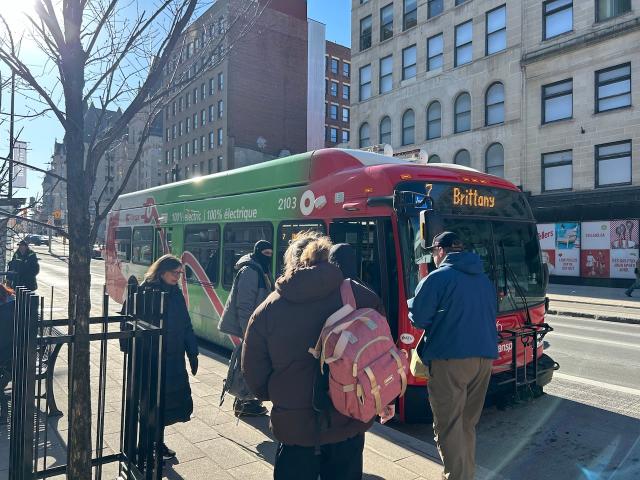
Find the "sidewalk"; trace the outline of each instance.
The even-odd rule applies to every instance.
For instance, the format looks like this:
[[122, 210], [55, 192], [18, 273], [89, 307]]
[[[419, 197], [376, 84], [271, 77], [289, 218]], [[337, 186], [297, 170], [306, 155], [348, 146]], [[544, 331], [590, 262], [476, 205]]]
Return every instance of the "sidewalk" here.
[[553, 314], [579, 317], [626, 323], [640, 324], [640, 292], [634, 292], [634, 296], [628, 298], [624, 293], [624, 288], [611, 288], [601, 287], [549, 284], [547, 295], [550, 300], [549, 313]]

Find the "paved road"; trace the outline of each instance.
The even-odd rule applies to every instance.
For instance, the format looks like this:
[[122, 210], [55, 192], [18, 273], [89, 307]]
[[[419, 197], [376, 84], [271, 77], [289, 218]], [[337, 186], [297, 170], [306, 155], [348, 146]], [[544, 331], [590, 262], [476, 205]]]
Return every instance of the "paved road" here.
[[[640, 326], [584, 319], [549, 316], [548, 321], [556, 330], [547, 336], [547, 352], [562, 366], [550, 385], [545, 388], [546, 395], [536, 400], [512, 406], [501, 412], [492, 406], [484, 411], [478, 430], [477, 463], [495, 473], [497, 478], [528, 480], [553, 479], [563, 480], [582, 479], [586, 480], [605, 479], [614, 480], [640, 479]], [[397, 429], [426, 441], [433, 443], [431, 426], [425, 425], [396, 425]]]
[[[549, 321], [556, 330], [547, 336], [547, 353], [560, 363], [561, 368], [550, 385], [545, 388], [546, 395], [534, 401], [511, 406], [502, 412], [492, 407], [486, 409], [479, 425], [477, 459], [479, 465], [495, 473], [495, 479], [539, 480], [544, 479], [573, 480], [592, 480], [596, 479], [621, 480], [640, 478], [640, 325], [621, 324], [594, 320], [550, 316]], [[41, 259], [40, 293], [46, 295], [45, 289], [55, 286], [54, 316], [65, 316], [67, 299], [66, 266], [62, 259], [46, 255], [46, 247], [35, 247]], [[94, 305], [98, 305], [104, 281], [104, 261], [95, 259], [92, 263], [92, 295]], [[433, 444], [431, 425], [396, 425], [395, 428]]]

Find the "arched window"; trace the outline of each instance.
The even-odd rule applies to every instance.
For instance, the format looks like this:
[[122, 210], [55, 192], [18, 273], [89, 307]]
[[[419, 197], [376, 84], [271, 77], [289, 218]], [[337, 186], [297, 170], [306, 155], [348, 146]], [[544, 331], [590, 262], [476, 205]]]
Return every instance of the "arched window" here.
[[454, 158], [454, 164], [470, 167], [471, 165], [471, 159], [469, 151], [465, 149], [464, 149], [457, 152]]
[[402, 145], [409, 145], [415, 143], [415, 115], [413, 110], [409, 109], [403, 114], [402, 121]]
[[379, 131], [379, 144], [392, 144], [392, 124], [391, 120], [389, 116], [385, 116], [380, 122]]
[[434, 101], [428, 106], [427, 111], [427, 126], [426, 139], [428, 140], [438, 138], [440, 138], [442, 133], [441, 124], [441, 107], [440, 102]]
[[502, 83], [493, 83], [488, 89], [486, 93], [485, 110], [485, 122], [486, 126], [504, 123], [504, 87]]
[[436, 154], [432, 154], [434, 155], [429, 156], [428, 163], [441, 163], [440, 157]]
[[486, 168], [486, 172], [490, 174], [504, 178], [504, 151], [503, 146], [499, 143], [494, 143], [488, 147], [485, 157]]
[[370, 138], [370, 131], [369, 124], [365, 122], [360, 126], [359, 133], [359, 148], [363, 148], [367, 147], [371, 145]]
[[459, 133], [471, 130], [471, 98], [469, 94], [463, 91], [456, 99], [455, 104], [455, 118], [454, 133]]

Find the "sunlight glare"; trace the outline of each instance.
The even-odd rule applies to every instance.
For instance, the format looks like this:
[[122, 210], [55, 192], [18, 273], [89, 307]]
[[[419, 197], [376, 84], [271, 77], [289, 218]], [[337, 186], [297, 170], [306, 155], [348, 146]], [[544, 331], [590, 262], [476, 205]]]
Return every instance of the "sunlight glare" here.
[[0, 8], [0, 15], [4, 16], [5, 19], [12, 30], [18, 30], [23, 28], [28, 22], [25, 14], [33, 15], [35, 13], [34, 8], [34, 0], [0, 0], [1, 7]]

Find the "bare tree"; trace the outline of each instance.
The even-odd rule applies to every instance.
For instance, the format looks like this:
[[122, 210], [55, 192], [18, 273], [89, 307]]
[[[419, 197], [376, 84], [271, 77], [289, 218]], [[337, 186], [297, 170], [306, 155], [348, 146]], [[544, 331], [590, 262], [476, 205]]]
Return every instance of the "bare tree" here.
[[[154, 0], [150, 2], [135, 0], [35, 0], [35, 13], [26, 15], [30, 28], [27, 34], [45, 60], [39, 71], [25, 61], [20, 48], [23, 36], [17, 36], [0, 15], [0, 61], [18, 76], [34, 103], [33, 110], [55, 116], [64, 130], [67, 170], [66, 186], [68, 211], [69, 265], [69, 316], [74, 319], [75, 344], [72, 353], [74, 364], [70, 386], [74, 402], [68, 415], [70, 451], [68, 478], [87, 480], [91, 475], [91, 412], [89, 367], [90, 255], [99, 227], [123, 189], [142, 153], [152, 123], [162, 106], [180, 94], [194, 79], [177, 74], [185, 68], [180, 61], [191, 20], [198, 10], [212, 4], [201, 0]], [[252, 26], [270, 0], [235, 0], [223, 27], [215, 36], [206, 35], [211, 48], [203, 48], [190, 61], [198, 64], [201, 73], [215, 67]], [[103, 204], [104, 191], [94, 192], [98, 168], [106, 153], [123, 138], [130, 121], [141, 111], [149, 115], [136, 152], [122, 183], [117, 185], [114, 197]], [[101, 117], [89, 132], [84, 118], [88, 107], [93, 101], [104, 114], [110, 108], [120, 108], [121, 114], [111, 123]], [[94, 206], [89, 204], [92, 194], [98, 199]], [[141, 3], [153, 5], [145, 10]], [[95, 207], [95, 216], [89, 213]]]

